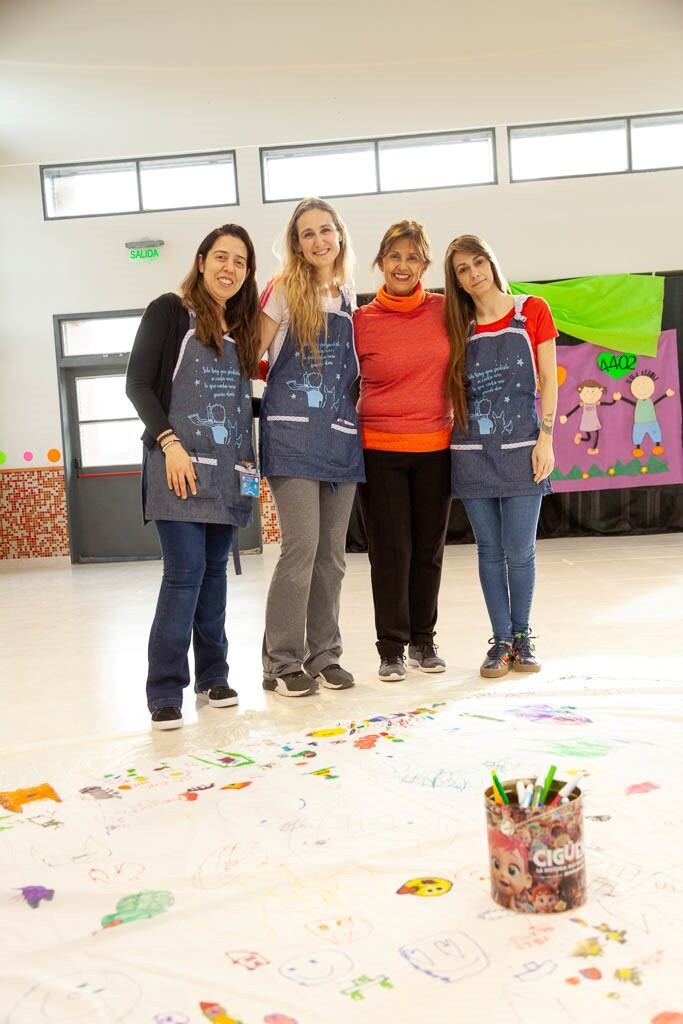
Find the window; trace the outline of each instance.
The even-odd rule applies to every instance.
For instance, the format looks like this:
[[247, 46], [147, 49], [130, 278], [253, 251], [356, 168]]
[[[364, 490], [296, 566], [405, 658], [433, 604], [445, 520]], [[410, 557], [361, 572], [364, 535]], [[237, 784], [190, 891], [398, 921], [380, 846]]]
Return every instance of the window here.
[[272, 201], [301, 198], [309, 195], [322, 197], [327, 196], [372, 193], [377, 191], [377, 180], [374, 143], [362, 143], [280, 149], [262, 151], [262, 170], [265, 201]]
[[510, 181], [519, 181], [548, 178], [602, 174], [629, 171], [626, 119], [526, 127], [509, 129], [510, 159]]
[[77, 377], [75, 382], [82, 467], [118, 465], [138, 465], [140, 460], [142, 425], [125, 393], [125, 374], [120, 375]]
[[632, 167], [634, 170], [655, 169], [683, 166], [683, 114], [677, 114], [634, 118], [630, 120], [631, 138]]
[[305, 196], [343, 196], [494, 183], [496, 179], [494, 133], [491, 128], [480, 131], [404, 137], [308, 146], [274, 148], [261, 150], [263, 192], [264, 202], [299, 199]]
[[238, 201], [234, 152], [222, 152], [99, 163], [41, 167], [44, 202], [45, 219], [92, 216], [201, 207], [237, 205]]
[[385, 192], [435, 188], [494, 183], [496, 179], [493, 131], [488, 130], [482, 132], [378, 140], [380, 184], [380, 191]]
[[63, 356], [82, 356], [130, 352], [141, 318], [139, 314], [112, 317], [65, 320], [61, 320], [61, 347]]

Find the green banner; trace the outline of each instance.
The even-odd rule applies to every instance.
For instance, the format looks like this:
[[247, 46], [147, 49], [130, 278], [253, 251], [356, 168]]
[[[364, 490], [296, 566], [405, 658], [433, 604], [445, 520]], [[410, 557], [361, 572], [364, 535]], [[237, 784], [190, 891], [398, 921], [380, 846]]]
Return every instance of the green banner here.
[[658, 339], [660, 334], [664, 291], [664, 278], [647, 275], [616, 274], [571, 279], [544, 284], [521, 282], [509, 282], [513, 294], [528, 294], [542, 297], [548, 302], [556, 325], [563, 333], [593, 344], [614, 350], [645, 356], [656, 356]]

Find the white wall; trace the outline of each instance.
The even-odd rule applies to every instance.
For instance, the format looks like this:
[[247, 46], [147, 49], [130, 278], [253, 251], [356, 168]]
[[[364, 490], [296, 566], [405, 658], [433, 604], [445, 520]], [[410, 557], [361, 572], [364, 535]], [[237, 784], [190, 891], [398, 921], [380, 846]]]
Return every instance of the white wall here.
[[[356, 55], [328, 33], [321, 51], [296, 47], [297, 32], [282, 37], [283, 67], [232, 66], [228, 45], [223, 66], [202, 69], [190, 25], [185, 67], [113, 67], [20, 62], [30, 55], [31, 32], [19, 21], [19, 7], [9, 2], [12, 58], [0, 66], [6, 103], [2, 121], [0, 181], [0, 449], [8, 454], [4, 467], [24, 466], [23, 450], [35, 451], [34, 465], [45, 464], [44, 452], [61, 444], [52, 314], [144, 307], [153, 296], [175, 287], [188, 268], [198, 240], [216, 224], [233, 219], [246, 225], [255, 240], [262, 284], [277, 266], [270, 248], [286, 222], [292, 203], [262, 205], [257, 146], [497, 125], [500, 185], [340, 199], [337, 204], [350, 230], [358, 256], [357, 289], [370, 290], [376, 282], [369, 269], [380, 236], [392, 221], [408, 216], [425, 222], [431, 237], [436, 261], [427, 283], [442, 284], [441, 255], [453, 235], [472, 230], [493, 243], [509, 278], [525, 280], [611, 272], [679, 269], [683, 264], [683, 170], [518, 184], [507, 184], [505, 124], [654, 112], [683, 108], [680, 50], [682, 5], [668, 0], [647, 4], [605, 2], [591, 23], [585, 20], [596, 7], [581, 1], [550, 13], [546, 32], [523, 23], [524, 6], [481, 0], [479, 17], [514, 7], [515, 15], [493, 42], [466, 35], [458, 52], [456, 17], [449, 49], [432, 14], [440, 8], [436, 0], [426, 0], [416, 25], [422, 40], [420, 59], [402, 60], [406, 40], [392, 39], [393, 49], [374, 62], [367, 36]], [[237, 148], [240, 207], [47, 222], [43, 221], [38, 164], [218, 149]], [[130, 263], [123, 241], [146, 236], [166, 240], [158, 263]], [[135, 60], [141, 61], [143, 46], [136, 28], [116, 28], [135, 41]], [[258, 3], [250, 11], [262, 18], [282, 5]], [[159, 62], [170, 54], [148, 38], [147, 49]], [[348, 17], [337, 23], [337, 35], [352, 32]], [[618, 7], [624, 17], [606, 21], [604, 10]], [[37, 53], [51, 26], [34, 33]], [[70, 41], [66, 34], [53, 42], [53, 54]], [[130, 56], [121, 39], [121, 65]], [[44, 11], [69, 8], [35, 4]], [[440, 4], [451, 13], [459, 4]]]

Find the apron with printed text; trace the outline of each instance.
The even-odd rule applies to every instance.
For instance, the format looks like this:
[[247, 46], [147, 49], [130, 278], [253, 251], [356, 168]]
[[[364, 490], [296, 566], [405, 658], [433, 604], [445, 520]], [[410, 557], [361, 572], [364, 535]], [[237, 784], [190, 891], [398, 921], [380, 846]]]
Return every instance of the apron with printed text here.
[[260, 413], [260, 466], [262, 477], [281, 476], [318, 480], [333, 483], [365, 481], [358, 417], [349, 391], [358, 375], [358, 363], [355, 351], [351, 307], [346, 289], [342, 288], [341, 310], [327, 312], [327, 338], [322, 332], [319, 341], [320, 358], [318, 363], [307, 353], [302, 361], [289, 328], [281, 350], [269, 371]]
[[183, 500], [168, 488], [164, 455], [158, 445], [145, 452], [143, 460], [143, 504], [145, 521], [162, 520], [225, 524], [244, 527], [250, 519], [253, 499], [241, 493], [241, 467], [253, 465], [251, 384], [242, 374], [234, 340], [225, 335], [222, 357], [211, 347], [204, 346], [194, 335], [195, 315], [190, 311], [190, 326], [182, 342], [174, 372], [168, 419], [180, 441], [192, 460], [196, 476], [197, 495]]
[[451, 443], [451, 489], [453, 496], [461, 498], [487, 498], [551, 493], [549, 478], [537, 484], [533, 479], [531, 453], [539, 435], [539, 421], [536, 404], [537, 379], [532, 346], [525, 326], [526, 318], [522, 312], [527, 296], [516, 296], [512, 320], [508, 327], [496, 332], [475, 333], [473, 323], [469, 332], [466, 357], [466, 387], [468, 410], [468, 433], [454, 428]]

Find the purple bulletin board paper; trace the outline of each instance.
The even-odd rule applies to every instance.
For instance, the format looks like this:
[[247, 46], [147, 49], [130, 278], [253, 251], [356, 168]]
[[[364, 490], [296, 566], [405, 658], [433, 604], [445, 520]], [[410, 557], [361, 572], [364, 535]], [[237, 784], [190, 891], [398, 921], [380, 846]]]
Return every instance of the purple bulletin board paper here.
[[[571, 346], [557, 346], [559, 391], [557, 416], [554, 433], [555, 471], [551, 478], [554, 492], [558, 493], [683, 483], [683, 453], [681, 403], [676, 330], [667, 330], [660, 335], [656, 357], [629, 356], [587, 343]], [[600, 428], [597, 444], [598, 453], [588, 454], [589, 442], [579, 438], [583, 407], [574, 412], [563, 425], [560, 416], [569, 413], [579, 402], [577, 386], [585, 381], [594, 381], [606, 389], [595, 412]], [[647, 373], [656, 375], [652, 396], [657, 423], [653, 430], [654, 438], [648, 433], [639, 444], [634, 437], [635, 407], [624, 399], [636, 400], [630, 386], [633, 375]], [[599, 367], [615, 363], [611, 374]], [[584, 422], [594, 425], [595, 419], [588, 414]], [[614, 401], [615, 392], [622, 394], [622, 400]], [[666, 391], [674, 391], [673, 396], [667, 396]], [[655, 440], [661, 430], [661, 441]]]

